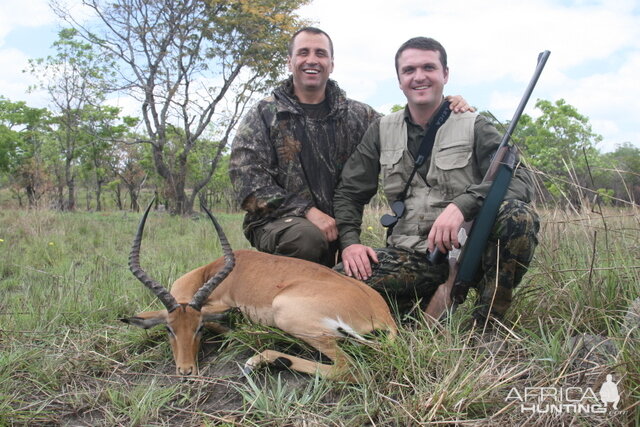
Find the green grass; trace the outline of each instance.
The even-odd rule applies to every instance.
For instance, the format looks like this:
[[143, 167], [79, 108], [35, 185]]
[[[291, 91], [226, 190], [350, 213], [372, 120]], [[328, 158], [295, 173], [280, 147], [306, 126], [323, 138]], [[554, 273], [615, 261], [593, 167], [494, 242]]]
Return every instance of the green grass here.
[[[253, 352], [275, 347], [310, 358], [318, 355], [275, 331], [237, 319], [234, 331], [225, 338], [207, 334], [200, 356], [201, 376], [185, 381], [175, 376], [169, 345], [162, 328], [145, 331], [126, 326], [116, 319], [162, 306], [128, 271], [127, 256], [139, 215], [127, 213], [57, 213], [46, 211], [0, 210], [0, 426], [21, 425], [369, 425], [384, 426], [437, 424], [484, 425], [640, 425], [640, 330], [625, 323], [628, 308], [640, 294], [640, 213], [631, 210], [611, 211], [605, 217], [595, 214], [568, 214], [557, 211], [544, 212], [539, 247], [531, 269], [518, 290], [507, 324], [492, 334], [473, 333], [463, 328], [470, 315], [472, 296], [440, 330], [429, 329], [420, 318], [404, 324], [396, 341], [381, 340], [369, 346], [344, 344], [355, 361], [356, 384], [340, 383], [268, 368], [245, 377], [238, 368]], [[167, 285], [184, 273], [219, 256], [222, 252], [210, 222], [155, 213], [149, 218], [141, 253], [142, 266], [150, 275]], [[530, 415], [520, 413], [516, 404], [504, 401], [512, 387], [522, 392], [525, 387], [591, 387], [597, 392], [608, 373], [613, 374], [624, 396], [618, 414]], [[249, 247], [241, 232], [241, 214], [218, 214], [234, 248]], [[384, 237], [376, 212], [368, 214], [363, 231], [368, 243], [379, 247]]]

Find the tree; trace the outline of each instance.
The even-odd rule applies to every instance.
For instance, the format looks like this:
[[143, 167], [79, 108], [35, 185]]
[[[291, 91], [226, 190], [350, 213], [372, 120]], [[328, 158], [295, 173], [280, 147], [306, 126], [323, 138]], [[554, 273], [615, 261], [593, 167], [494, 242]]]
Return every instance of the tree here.
[[[525, 114], [520, 119], [514, 139], [523, 151], [527, 162], [542, 174], [545, 188], [554, 196], [565, 196], [571, 203], [579, 203], [586, 195], [583, 189], [592, 187], [600, 177], [596, 171], [603, 161], [596, 146], [603, 138], [599, 135], [594, 133], [587, 117], [579, 114], [576, 108], [559, 99], [554, 103], [547, 100], [538, 100], [535, 107], [541, 111], [541, 116], [534, 119]], [[593, 175], [595, 182], [590, 182]]]
[[140, 192], [149, 175], [153, 170], [150, 150], [147, 145], [137, 144], [133, 142], [137, 139], [135, 135], [123, 139], [117, 142], [114, 147], [114, 152], [109, 166], [112, 172], [117, 178], [111, 184], [116, 193], [116, 202], [119, 208], [123, 210], [123, 205], [120, 193], [120, 185], [124, 185], [129, 195], [129, 208], [134, 211], [139, 211], [139, 205], [138, 200]]
[[64, 29], [59, 32], [59, 38], [53, 45], [57, 52], [55, 56], [30, 60], [30, 71], [40, 80], [40, 86], [47, 91], [52, 102], [54, 117], [55, 135], [64, 166], [63, 171], [58, 170], [60, 179], [64, 173], [64, 183], [67, 188], [67, 202], [63, 203], [60, 185], [59, 186], [59, 209], [75, 210], [75, 186], [77, 159], [80, 153], [81, 142], [86, 135], [83, 135], [83, 127], [88, 118], [86, 114], [94, 105], [98, 105], [104, 100], [106, 87], [112, 74], [112, 65], [109, 60], [109, 56], [102, 53], [97, 54], [91, 44], [79, 40], [77, 31], [73, 29]]
[[137, 119], [129, 117], [119, 118], [120, 109], [112, 106], [87, 106], [84, 112], [85, 121], [83, 129], [86, 140], [81, 155], [83, 169], [92, 176], [91, 180], [95, 191], [96, 210], [102, 210], [101, 196], [103, 187], [108, 181], [110, 176], [112, 159], [115, 155], [115, 143], [124, 137], [129, 129], [137, 124]]
[[615, 152], [605, 154], [605, 163], [609, 166], [605, 169], [608, 173], [608, 180], [614, 192], [615, 199], [627, 200], [633, 203], [640, 203], [640, 149], [629, 142], [625, 142], [617, 147]]
[[[54, 8], [89, 41], [98, 45], [118, 59], [119, 86], [115, 88], [135, 97], [140, 103], [140, 110], [147, 137], [143, 142], [151, 145], [156, 172], [162, 177], [173, 213], [191, 213], [195, 196], [210, 180], [234, 127], [254, 94], [264, 90], [280, 75], [289, 36], [301, 23], [293, 11], [310, 0], [221, 0], [217, 1], [187, 0], [178, 2], [171, 0], [118, 0], [114, 2], [87, 0], [86, 4], [99, 24], [93, 28], [83, 26], [58, 4]], [[199, 181], [187, 183], [189, 159], [204, 135], [207, 139], [219, 141], [216, 149], [207, 156], [208, 171]], [[187, 185], [192, 188], [191, 195], [187, 194]], [[176, 154], [170, 159], [169, 152]]]
[[44, 193], [49, 178], [44, 163], [42, 146], [46, 143], [46, 133], [49, 129], [49, 113], [46, 109], [32, 108], [27, 106], [25, 102], [12, 102], [0, 96], [0, 172], [6, 172], [12, 185], [17, 188], [18, 199], [21, 205], [20, 189], [24, 189], [30, 207], [36, 206], [40, 198]]

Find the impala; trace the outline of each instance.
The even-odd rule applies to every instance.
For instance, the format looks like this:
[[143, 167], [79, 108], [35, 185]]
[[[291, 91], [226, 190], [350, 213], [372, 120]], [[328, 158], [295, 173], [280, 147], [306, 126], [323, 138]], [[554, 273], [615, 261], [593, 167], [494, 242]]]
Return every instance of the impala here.
[[244, 365], [245, 373], [265, 364], [277, 364], [303, 373], [318, 374], [332, 379], [355, 380], [349, 371], [350, 359], [337, 342], [344, 337], [366, 342], [364, 335], [378, 330], [385, 331], [391, 339], [397, 334], [397, 328], [388, 306], [379, 293], [359, 281], [342, 275], [326, 267], [307, 261], [248, 250], [233, 251], [221, 227], [211, 213], [203, 206], [218, 234], [225, 256], [189, 272], [174, 282], [170, 292], [140, 268], [139, 255], [143, 231], [151, 203], [140, 221], [129, 259], [129, 265], [133, 274], [158, 297], [166, 309], [141, 313], [121, 321], [143, 328], [166, 325], [178, 376], [198, 374], [197, 356], [204, 325], [216, 327], [228, 310], [238, 308], [249, 320], [263, 325], [275, 327], [307, 343], [331, 359], [333, 365], [308, 360], [273, 350], [266, 350], [250, 358]]

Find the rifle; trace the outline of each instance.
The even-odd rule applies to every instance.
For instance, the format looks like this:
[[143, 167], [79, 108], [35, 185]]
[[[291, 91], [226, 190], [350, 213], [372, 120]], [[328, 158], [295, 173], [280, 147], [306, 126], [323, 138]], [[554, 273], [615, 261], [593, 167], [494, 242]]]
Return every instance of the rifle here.
[[[428, 320], [434, 323], [439, 321], [449, 310], [455, 310], [456, 306], [464, 302], [470, 287], [473, 285], [476, 273], [499, 209], [511, 181], [517, 157], [517, 149], [509, 143], [511, 137], [550, 54], [549, 50], [539, 54], [535, 72], [505, 133], [487, 172], [482, 181], [492, 183], [479, 213], [475, 219], [463, 224], [459, 234], [459, 242], [462, 248], [449, 251], [449, 275], [447, 281], [439, 286], [425, 310]], [[429, 259], [435, 259], [437, 248], [429, 255]]]

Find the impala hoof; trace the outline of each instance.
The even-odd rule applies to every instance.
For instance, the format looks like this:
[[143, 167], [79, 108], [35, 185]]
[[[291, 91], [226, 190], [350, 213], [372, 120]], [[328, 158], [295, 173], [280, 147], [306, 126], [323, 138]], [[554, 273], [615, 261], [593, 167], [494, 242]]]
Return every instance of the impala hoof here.
[[250, 374], [254, 371], [255, 367], [250, 361], [247, 361], [242, 368], [242, 373], [246, 376], [250, 375]]

